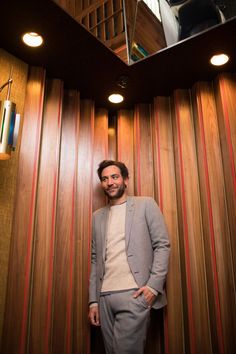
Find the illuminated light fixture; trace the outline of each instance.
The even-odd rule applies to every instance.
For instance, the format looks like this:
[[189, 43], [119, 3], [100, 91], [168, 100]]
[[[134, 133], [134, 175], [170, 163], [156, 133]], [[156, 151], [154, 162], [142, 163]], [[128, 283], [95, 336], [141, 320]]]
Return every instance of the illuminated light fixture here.
[[37, 33], [33, 32], [27, 32], [29, 33], [25, 33], [22, 37], [23, 42], [27, 45], [33, 47], [37, 47], [42, 45], [43, 41], [43, 40], [42, 36]]
[[229, 59], [229, 56], [225, 54], [217, 54], [219, 55], [215, 55], [211, 57], [210, 61], [212, 65], [219, 66], [223, 65], [227, 63]]
[[7, 96], [6, 100], [0, 102], [0, 160], [8, 160], [11, 156], [11, 150], [15, 150], [16, 146], [19, 129], [20, 121], [20, 115], [15, 113], [16, 107], [14, 102], [10, 101], [10, 97], [11, 85], [13, 81], [12, 78], [12, 69], [8, 81], [3, 84], [0, 88], [0, 93], [6, 86], [8, 87]]
[[121, 102], [125, 99], [124, 98], [122, 95], [118, 94], [111, 94], [108, 98], [108, 100], [112, 103], [116, 103], [116, 104]]

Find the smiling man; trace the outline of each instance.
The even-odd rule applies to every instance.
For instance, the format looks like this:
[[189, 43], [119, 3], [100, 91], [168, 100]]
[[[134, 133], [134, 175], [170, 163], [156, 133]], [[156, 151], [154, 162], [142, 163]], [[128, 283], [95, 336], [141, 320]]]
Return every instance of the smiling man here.
[[107, 354], [143, 354], [151, 307], [157, 309], [166, 305], [166, 297], [164, 289], [168, 267], [170, 247], [167, 230], [161, 213], [155, 201], [149, 197], [128, 197], [127, 192], [129, 177], [128, 170], [124, 163], [118, 161], [104, 160], [100, 164], [97, 172], [103, 189], [109, 200], [109, 205], [97, 210], [93, 215], [93, 228], [91, 266], [89, 297], [89, 318], [92, 325], [101, 326], [105, 347]]

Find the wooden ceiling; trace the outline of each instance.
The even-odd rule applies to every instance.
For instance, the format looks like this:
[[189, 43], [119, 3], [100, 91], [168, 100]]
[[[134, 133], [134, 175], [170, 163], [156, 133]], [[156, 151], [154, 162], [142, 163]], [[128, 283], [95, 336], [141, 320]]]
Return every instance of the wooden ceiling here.
[[[90, 98], [94, 100], [97, 107], [105, 107], [112, 111], [115, 107], [107, 101], [107, 96], [114, 91], [120, 91], [125, 97], [125, 101], [119, 104], [119, 108], [131, 108], [136, 102], [151, 102], [153, 97], [160, 95], [170, 95], [177, 88], [190, 88], [194, 82], [202, 80], [212, 80], [220, 71], [236, 72], [236, 18], [225, 23], [159, 52], [150, 57], [132, 65], [128, 66], [92, 35], [50, 0], [31, 1], [27, 0], [4, 0], [1, 5], [0, 38], [1, 47], [10, 53], [29, 64], [44, 67], [47, 72], [47, 77], [62, 79], [66, 88], [79, 90], [82, 98]], [[21, 42], [21, 35], [27, 31], [35, 31], [41, 33], [45, 39], [45, 44], [40, 48], [28, 48]], [[222, 68], [215, 68], [209, 65], [209, 59], [214, 53], [224, 51], [231, 57], [231, 61]], [[119, 77], [124, 75], [128, 77], [128, 86], [122, 90], [117, 84]]]

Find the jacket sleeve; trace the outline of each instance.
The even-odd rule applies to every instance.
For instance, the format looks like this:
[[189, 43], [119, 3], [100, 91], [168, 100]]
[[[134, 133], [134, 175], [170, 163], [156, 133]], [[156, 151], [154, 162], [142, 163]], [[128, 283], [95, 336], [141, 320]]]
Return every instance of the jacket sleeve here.
[[145, 211], [147, 215], [145, 215], [147, 222], [153, 250], [153, 261], [148, 282], [146, 284], [160, 293], [163, 293], [168, 269], [170, 249], [170, 245], [169, 241], [168, 232], [164, 220], [163, 216], [159, 208], [154, 199], [150, 198], [147, 203]]
[[97, 296], [96, 285], [96, 270], [97, 262], [96, 247], [95, 230], [95, 226], [94, 217], [93, 215], [92, 228], [92, 236], [91, 255], [91, 267], [89, 285], [89, 304], [93, 302], [98, 302]]

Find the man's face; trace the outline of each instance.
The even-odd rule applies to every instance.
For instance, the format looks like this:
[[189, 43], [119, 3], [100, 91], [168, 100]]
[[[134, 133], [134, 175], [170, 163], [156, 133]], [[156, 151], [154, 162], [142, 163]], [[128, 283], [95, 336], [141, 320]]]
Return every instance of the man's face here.
[[107, 196], [110, 200], [118, 199], [122, 197], [126, 191], [126, 187], [128, 183], [128, 179], [123, 179], [120, 170], [117, 166], [113, 165], [107, 167], [103, 169], [101, 179], [101, 184], [104, 191]]

